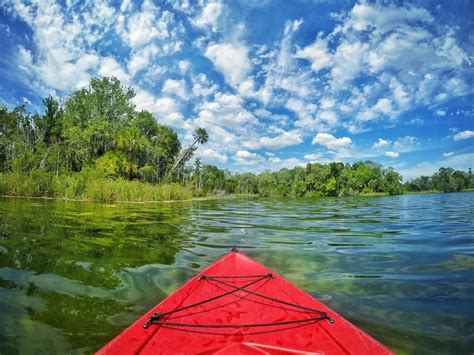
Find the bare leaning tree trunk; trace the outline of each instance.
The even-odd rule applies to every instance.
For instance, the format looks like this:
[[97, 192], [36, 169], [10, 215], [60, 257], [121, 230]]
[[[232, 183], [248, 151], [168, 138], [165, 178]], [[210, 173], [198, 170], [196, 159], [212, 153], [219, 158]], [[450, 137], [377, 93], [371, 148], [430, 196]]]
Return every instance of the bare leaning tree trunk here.
[[178, 156], [169, 172], [168, 176], [172, 175], [177, 167], [183, 162], [185, 162], [190, 159], [192, 155], [197, 148], [194, 146], [198, 143], [203, 144], [207, 142], [208, 138], [208, 134], [206, 130], [202, 128], [198, 128], [194, 133], [194, 140], [192, 144], [188, 147], [182, 150]]

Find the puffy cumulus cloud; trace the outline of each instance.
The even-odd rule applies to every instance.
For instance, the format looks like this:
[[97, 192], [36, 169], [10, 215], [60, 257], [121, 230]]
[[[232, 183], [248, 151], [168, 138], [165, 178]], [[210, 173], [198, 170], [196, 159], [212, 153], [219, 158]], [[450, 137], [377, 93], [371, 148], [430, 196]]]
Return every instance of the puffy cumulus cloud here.
[[390, 144], [390, 141], [388, 140], [382, 139], [384, 138], [379, 138], [375, 144], [374, 142], [373, 148], [378, 149], [383, 149], [387, 148]]
[[136, 89], [136, 95], [132, 100], [138, 109], [147, 110], [156, 115], [160, 123], [168, 125], [173, 127], [190, 131], [194, 128], [192, 125], [186, 121], [181, 111], [180, 105], [173, 98], [167, 97], [162, 97], [158, 98], [146, 91], [141, 89]]
[[192, 76], [192, 92], [194, 96], [201, 98], [205, 98], [210, 96], [216, 93], [219, 89], [218, 85], [208, 80], [207, 75], [200, 73], [196, 76]]
[[474, 137], [474, 131], [468, 130], [466, 130], [455, 134], [453, 137], [454, 140], [457, 141], [463, 140], [467, 139], [472, 138]]
[[344, 25], [343, 30], [347, 31], [353, 29], [359, 31], [371, 30], [374, 33], [378, 35], [382, 35], [390, 31], [399, 29], [402, 26], [407, 26], [407, 24], [416, 24], [420, 22], [425, 22], [429, 23], [433, 22], [433, 16], [425, 9], [412, 6], [402, 7], [398, 7], [394, 5], [383, 6], [379, 4], [373, 5], [366, 3], [358, 3], [353, 8], [350, 15], [351, 15]]
[[[134, 77], [145, 69], [147, 76], [160, 75], [166, 70], [156, 63], [157, 55], [170, 55], [180, 50], [183, 42], [179, 37], [184, 31], [181, 22], [169, 11], [146, 0], [139, 5], [125, 0], [118, 6], [105, 0], [98, 0], [94, 2], [59, 2], [52, 0], [26, 2], [19, 0], [6, 5], [10, 13], [26, 22], [32, 31], [33, 50], [28, 50], [23, 47], [18, 48], [17, 61], [23, 71], [22, 76], [25, 80], [25, 84], [44, 94], [52, 89], [59, 94], [66, 94], [73, 88], [87, 85], [91, 76], [115, 76], [125, 84], [131, 85]], [[146, 76], [142, 82], [148, 82]]]
[[237, 163], [243, 165], [249, 166], [256, 165], [264, 161], [264, 158], [260, 155], [256, 153], [252, 153], [246, 150], [240, 150], [235, 154], [234, 158]]
[[[339, 102], [337, 115], [349, 121], [355, 116], [359, 123], [346, 124], [345, 127], [361, 127], [376, 119], [395, 119], [407, 110], [422, 106], [432, 107], [453, 98], [473, 93], [467, 82], [466, 68], [470, 61], [469, 56], [456, 39], [456, 28], [450, 27], [442, 30], [432, 25], [434, 18], [428, 10], [411, 5], [399, 6], [379, 3], [373, 4], [363, 2], [357, 4], [346, 14], [338, 15], [340, 23], [328, 36], [320, 33], [313, 43], [297, 51], [294, 56], [310, 63], [310, 67], [319, 77], [322, 85], [329, 87], [331, 95]], [[436, 113], [441, 116], [444, 112], [439, 108]]]
[[232, 129], [245, 128], [241, 125], [249, 123], [255, 120], [255, 116], [244, 107], [244, 101], [241, 96], [232, 94], [218, 92], [214, 95], [214, 99], [209, 101], [204, 101], [198, 105], [198, 115], [195, 121], [197, 124], [206, 125], [210, 125], [214, 124], [227, 126]]
[[260, 143], [262, 147], [272, 149], [277, 149], [290, 146], [297, 145], [303, 142], [303, 139], [300, 133], [295, 131], [287, 132], [285, 131], [274, 137], [264, 137], [260, 138]]
[[308, 129], [309, 130], [316, 125], [316, 118], [315, 118], [317, 111], [317, 105], [313, 103], [309, 103], [303, 99], [292, 97], [290, 97], [286, 103], [284, 107], [296, 113], [298, 117], [297, 121], [295, 122], [295, 126]]
[[192, 21], [195, 26], [202, 27], [210, 27], [214, 31], [216, 31], [217, 22], [223, 10], [223, 6], [221, 2], [217, 1], [218, 2], [210, 2], [204, 6], [200, 14], [197, 18]]
[[193, 127], [205, 127], [209, 132], [209, 140], [207, 145], [216, 151], [222, 152], [230, 156], [241, 150], [253, 150], [261, 148], [260, 137], [262, 130], [262, 125], [251, 111], [245, 107], [245, 100], [239, 95], [220, 92], [216, 92], [206, 97], [202, 97], [199, 102], [195, 107], [196, 115], [190, 122]]
[[[78, 15], [66, 15], [66, 10], [54, 1], [47, 1], [30, 4], [20, 0], [8, 5], [13, 13], [29, 25], [33, 33], [33, 40], [36, 48], [34, 52], [28, 50], [23, 47], [18, 46], [18, 62], [21, 68], [25, 70], [20, 78], [26, 85], [30, 86], [44, 94], [52, 89], [62, 92], [69, 92], [72, 88], [86, 85], [91, 74], [97, 70], [101, 58], [92, 50], [88, 49], [97, 38], [97, 35], [90, 24], [82, 21]], [[93, 14], [89, 9], [85, 9], [86, 15], [90, 14], [91, 18], [96, 19], [99, 13], [103, 16], [102, 26], [107, 29], [114, 14], [114, 8], [110, 8], [101, 0], [98, 4], [97, 13]]]
[[163, 93], [174, 95], [179, 97], [182, 99], [186, 99], [188, 96], [186, 88], [186, 84], [184, 80], [175, 80], [169, 79], [165, 81], [162, 91], [165, 92]]
[[315, 162], [322, 158], [324, 156], [320, 153], [312, 153], [310, 154], [305, 154], [304, 157], [307, 160], [311, 162]]
[[204, 148], [206, 149], [198, 149], [195, 154], [196, 156], [201, 158], [206, 161], [217, 161], [221, 163], [226, 163], [228, 160], [228, 156], [224, 153], [220, 153], [217, 151], [213, 149], [209, 148]]
[[124, 84], [129, 84], [130, 78], [123, 68], [113, 57], [107, 57], [102, 59], [98, 70], [98, 74], [102, 76], [113, 76], [120, 80]]
[[320, 123], [320, 127], [333, 127], [337, 125], [338, 123], [338, 119], [337, 115], [334, 111], [330, 110], [323, 110], [325, 111], [320, 111], [317, 117], [317, 121], [315, 121]]
[[319, 133], [312, 139], [312, 144], [319, 144], [329, 149], [337, 150], [339, 149], [348, 147], [352, 142], [351, 138], [347, 137], [336, 138], [336, 137], [331, 134], [327, 133]]
[[316, 72], [321, 70], [330, 66], [331, 62], [332, 56], [329, 51], [327, 42], [318, 38], [314, 43], [308, 46], [303, 49], [298, 50], [296, 53], [296, 58], [302, 58], [307, 60], [311, 62], [311, 69]]
[[214, 65], [224, 76], [226, 81], [232, 86], [238, 89], [242, 83], [244, 85], [243, 90], [248, 92], [249, 86], [253, 86], [248, 76], [251, 69], [251, 63], [248, 57], [248, 48], [243, 44], [238, 42], [234, 43], [227, 42], [215, 43], [209, 45], [204, 54], [212, 61]]
[[191, 66], [191, 64], [189, 60], [180, 60], [178, 64], [178, 67], [181, 73], [181, 74], [185, 74], [189, 69]]
[[385, 154], [386, 156], [391, 158], [395, 158], [399, 157], [399, 153], [395, 151], [386, 151]]
[[142, 70], [150, 67], [153, 63], [159, 51], [158, 47], [154, 43], [149, 45], [141, 48], [133, 52], [128, 63], [128, 69], [131, 75], [133, 76]]
[[135, 49], [150, 43], [155, 39], [165, 39], [172, 36], [172, 31], [175, 31], [175, 22], [174, 15], [168, 11], [161, 11], [159, 7], [154, 5], [151, 1], [145, 0], [142, 5], [140, 11], [132, 14], [121, 15], [123, 19], [117, 23], [124, 22], [123, 26], [119, 26], [118, 30], [123, 39], [131, 48]]
[[382, 98], [377, 101], [375, 105], [362, 111], [358, 113], [358, 119], [362, 121], [368, 121], [385, 116], [388, 116], [395, 111], [393, 111], [392, 101], [386, 98]]

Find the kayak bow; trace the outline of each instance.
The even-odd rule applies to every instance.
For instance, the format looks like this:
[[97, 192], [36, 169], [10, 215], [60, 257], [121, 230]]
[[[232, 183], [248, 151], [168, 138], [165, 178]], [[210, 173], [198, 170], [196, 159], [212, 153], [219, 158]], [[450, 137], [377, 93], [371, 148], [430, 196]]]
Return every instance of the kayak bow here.
[[98, 354], [266, 354], [391, 354], [390, 350], [320, 302], [248, 256], [234, 250], [215, 262], [152, 309], [119, 335], [99, 350]]

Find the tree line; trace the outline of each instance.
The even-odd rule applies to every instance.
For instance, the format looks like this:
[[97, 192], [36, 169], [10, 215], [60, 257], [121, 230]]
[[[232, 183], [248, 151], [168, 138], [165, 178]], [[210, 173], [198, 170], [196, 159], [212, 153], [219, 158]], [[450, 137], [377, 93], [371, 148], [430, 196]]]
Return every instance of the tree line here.
[[435, 191], [446, 192], [458, 192], [466, 189], [470, 189], [474, 188], [474, 181], [470, 167], [467, 172], [450, 168], [441, 167], [438, 171], [431, 176], [421, 176], [404, 183], [404, 189], [409, 192]]
[[[0, 194], [58, 197], [62, 196], [109, 200], [120, 199], [133, 200], [145, 190], [149, 193], [148, 199], [186, 198], [190, 196], [206, 196], [212, 194], [258, 194], [262, 196], [290, 196], [301, 197], [338, 196], [373, 193], [399, 194], [405, 191], [421, 191], [425, 190], [458, 191], [472, 186], [472, 174], [443, 168], [431, 177], [421, 177], [402, 184], [402, 177], [391, 168], [385, 168], [371, 161], [358, 162], [352, 164], [337, 162], [326, 164], [313, 163], [306, 166], [272, 172], [268, 171], [259, 174], [247, 173], [232, 173], [212, 165], [203, 164], [199, 158], [189, 163], [199, 145], [208, 142], [208, 132], [201, 127], [195, 131], [193, 143], [183, 149], [176, 132], [171, 128], [159, 123], [152, 114], [146, 111], [137, 111], [132, 101], [135, 93], [132, 89], [121, 85], [117, 78], [92, 78], [88, 87], [74, 90], [63, 102], [51, 96], [43, 99], [44, 113], [30, 114], [23, 105], [11, 110], [0, 106]], [[136, 182], [152, 184], [161, 188], [146, 187]]]
[[385, 169], [380, 165], [370, 161], [358, 162], [353, 164], [337, 162], [326, 164], [310, 163], [303, 167], [296, 167], [292, 169], [284, 168], [276, 172], [267, 171], [259, 174], [245, 173], [234, 174], [211, 165], [205, 165], [201, 167], [200, 160], [196, 159], [194, 166], [190, 171], [190, 184], [194, 186], [196, 190], [205, 195], [210, 191], [217, 190], [228, 193], [258, 194], [265, 197], [278, 196], [310, 197], [329, 196], [340, 196], [373, 193], [382, 193], [397, 194], [402, 193], [401, 176], [391, 168]]
[[308, 163], [305, 167], [285, 168], [274, 172], [268, 171], [258, 174], [248, 173], [231, 173], [211, 165], [202, 165], [200, 160], [196, 158], [194, 167], [188, 166], [187, 177], [184, 183], [191, 187], [199, 194], [203, 196], [214, 192], [246, 194], [256, 194], [267, 197], [276, 196], [310, 197], [333, 196], [342, 196], [376, 194], [400, 194], [406, 192], [420, 192], [427, 191], [454, 192], [474, 188], [474, 180], [470, 170], [466, 172], [444, 167], [430, 177], [423, 176], [403, 183], [401, 175], [391, 168], [385, 168], [379, 164], [369, 161], [364, 161], [353, 163], [332, 162], [328, 164]]

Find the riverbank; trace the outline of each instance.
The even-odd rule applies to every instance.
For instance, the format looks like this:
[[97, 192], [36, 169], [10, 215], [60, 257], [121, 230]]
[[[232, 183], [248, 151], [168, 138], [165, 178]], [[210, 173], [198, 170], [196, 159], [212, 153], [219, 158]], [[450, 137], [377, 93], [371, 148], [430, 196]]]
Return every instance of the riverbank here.
[[0, 174], [0, 195], [15, 197], [73, 200], [103, 202], [107, 203], [120, 202], [144, 202], [186, 200], [193, 198], [192, 191], [185, 187], [177, 183], [167, 183], [155, 185], [135, 180], [130, 181], [121, 179], [111, 179], [99, 177], [91, 177], [84, 174], [67, 175], [53, 176], [49, 174], [35, 174], [23, 175], [16, 173], [9, 173], [5, 174]]
[[143, 203], [189, 201], [194, 201], [220, 199], [228, 199], [257, 196], [253, 194], [210, 194], [203, 196], [195, 196], [195, 192], [189, 188], [177, 183], [152, 184], [135, 180], [130, 181], [121, 179], [97, 178], [91, 178], [79, 174], [63, 176], [39, 175], [23, 175], [14, 173], [0, 174], [0, 196], [10, 198], [26, 198], [89, 202], [112, 203], [118, 202], [129, 203]]
[[[29, 198], [96, 202], [103, 203], [113, 203], [117, 202], [132, 203], [141, 203], [164, 202], [218, 199], [231, 199], [239, 197], [252, 197], [261, 196], [257, 194], [226, 193], [222, 190], [217, 193], [207, 193], [202, 190], [198, 193], [193, 189], [175, 182], [156, 184], [152, 184], [136, 180], [113, 179], [89, 174], [78, 173], [58, 176], [37, 171], [33, 174], [24, 175], [17, 173], [0, 173], [0, 196], [6, 197]], [[391, 195], [386, 192], [368, 192], [352, 195], [362, 197], [374, 197]], [[415, 192], [405, 191], [401, 194], [418, 194], [441, 193], [434, 190]], [[474, 189], [464, 189], [463, 191], [471, 191]], [[272, 195], [269, 197], [278, 197], [278, 195]]]

